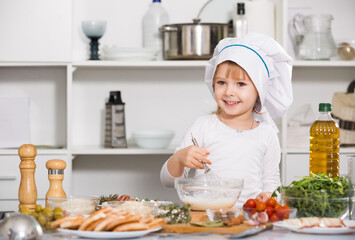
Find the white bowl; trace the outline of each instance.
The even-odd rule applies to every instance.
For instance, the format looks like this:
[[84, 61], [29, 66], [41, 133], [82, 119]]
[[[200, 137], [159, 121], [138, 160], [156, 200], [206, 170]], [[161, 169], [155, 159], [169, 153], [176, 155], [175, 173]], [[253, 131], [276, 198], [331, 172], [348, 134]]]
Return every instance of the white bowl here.
[[97, 206], [99, 203], [99, 198], [95, 196], [70, 196], [66, 197], [48, 197], [48, 206], [53, 210], [57, 207], [58, 207], [62, 208], [64, 215], [75, 215], [80, 214], [89, 215], [95, 211]]
[[133, 132], [132, 135], [134, 140], [139, 147], [149, 149], [162, 149], [167, 147], [173, 138], [174, 136], [174, 132], [170, 130], [156, 129], [148, 129], [144, 130], [138, 130]]

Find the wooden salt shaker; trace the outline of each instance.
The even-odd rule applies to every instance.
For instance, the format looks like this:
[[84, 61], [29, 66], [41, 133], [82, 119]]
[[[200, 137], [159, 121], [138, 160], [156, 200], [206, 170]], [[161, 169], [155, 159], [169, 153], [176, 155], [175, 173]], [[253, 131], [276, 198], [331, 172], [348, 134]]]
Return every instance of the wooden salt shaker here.
[[49, 196], [50, 197], [66, 197], [66, 195], [64, 191], [62, 186], [62, 182], [64, 178], [64, 170], [66, 167], [66, 163], [64, 160], [54, 159], [52, 160], [48, 160], [46, 163], [46, 167], [48, 170], [48, 178], [50, 182], [50, 186], [48, 191], [46, 195], [46, 206], [48, 206], [47, 201]]
[[34, 211], [37, 199], [37, 190], [35, 182], [35, 171], [36, 165], [34, 161], [37, 153], [36, 147], [30, 144], [24, 144], [18, 149], [18, 153], [20, 157], [21, 161], [19, 166], [21, 174], [21, 179], [20, 183], [18, 196], [20, 204], [19, 205], [19, 209], [24, 206], [28, 208], [29, 211]]

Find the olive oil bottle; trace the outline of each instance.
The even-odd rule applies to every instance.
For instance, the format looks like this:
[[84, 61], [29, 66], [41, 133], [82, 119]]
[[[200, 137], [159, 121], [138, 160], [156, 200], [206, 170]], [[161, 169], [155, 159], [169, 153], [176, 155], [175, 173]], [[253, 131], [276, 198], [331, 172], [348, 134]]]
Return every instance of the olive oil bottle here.
[[332, 176], [332, 177], [339, 176], [339, 127], [330, 114], [331, 110], [331, 103], [319, 103], [319, 116], [317, 120], [312, 124], [310, 131], [310, 172], [317, 174], [320, 173], [325, 173]]

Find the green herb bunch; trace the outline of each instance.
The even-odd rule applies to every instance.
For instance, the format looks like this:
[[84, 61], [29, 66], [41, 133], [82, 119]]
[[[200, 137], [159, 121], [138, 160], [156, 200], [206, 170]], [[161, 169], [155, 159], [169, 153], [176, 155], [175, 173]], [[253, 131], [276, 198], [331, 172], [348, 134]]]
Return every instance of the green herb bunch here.
[[99, 201], [99, 205], [100, 205], [105, 202], [112, 201], [118, 200], [116, 199], [120, 196], [117, 194], [111, 194], [109, 195], [101, 195]]
[[159, 217], [167, 219], [167, 223], [169, 224], [184, 223], [188, 223], [191, 219], [191, 215], [190, 217], [191, 210], [190, 205], [180, 207], [179, 204], [175, 203], [171, 204], [164, 205], [161, 207], [162, 213], [159, 214]]
[[294, 181], [288, 186], [279, 186], [274, 192], [272, 196], [275, 197], [277, 192], [282, 193], [282, 197], [285, 205], [298, 209], [297, 217], [310, 217], [314, 216], [321, 217], [341, 217], [348, 211], [349, 189], [349, 185], [348, 180], [344, 177], [331, 177], [326, 174], [315, 174], [311, 173], [311, 176], [307, 176], [298, 181]]

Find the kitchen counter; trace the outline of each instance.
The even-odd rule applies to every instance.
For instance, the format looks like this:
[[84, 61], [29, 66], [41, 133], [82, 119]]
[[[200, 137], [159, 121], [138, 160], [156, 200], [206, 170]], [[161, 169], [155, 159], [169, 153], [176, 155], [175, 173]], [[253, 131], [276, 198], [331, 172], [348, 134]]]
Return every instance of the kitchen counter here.
[[[351, 234], [338, 235], [322, 235], [308, 234], [294, 233], [290, 231], [283, 229], [277, 228], [273, 229], [247, 238], [247, 239], [258, 240], [290, 240], [294, 239], [301, 240], [309, 240], [326, 239], [333, 240], [336, 236], [337, 240], [351, 240], [355, 239], [355, 233]], [[164, 239], [168, 240], [175, 239], [201, 239], [218, 240], [229, 239], [227, 235], [207, 234], [203, 233], [197, 234], [185, 234], [179, 235], [167, 233], [153, 233], [138, 239], [151, 240]], [[60, 234], [61, 233], [52, 233], [50, 234], [45, 234], [43, 239], [49, 240], [70, 239], [85, 239], [83, 238], [77, 238], [73, 236]], [[0, 237], [0, 240], [2, 240], [6, 238]]]

